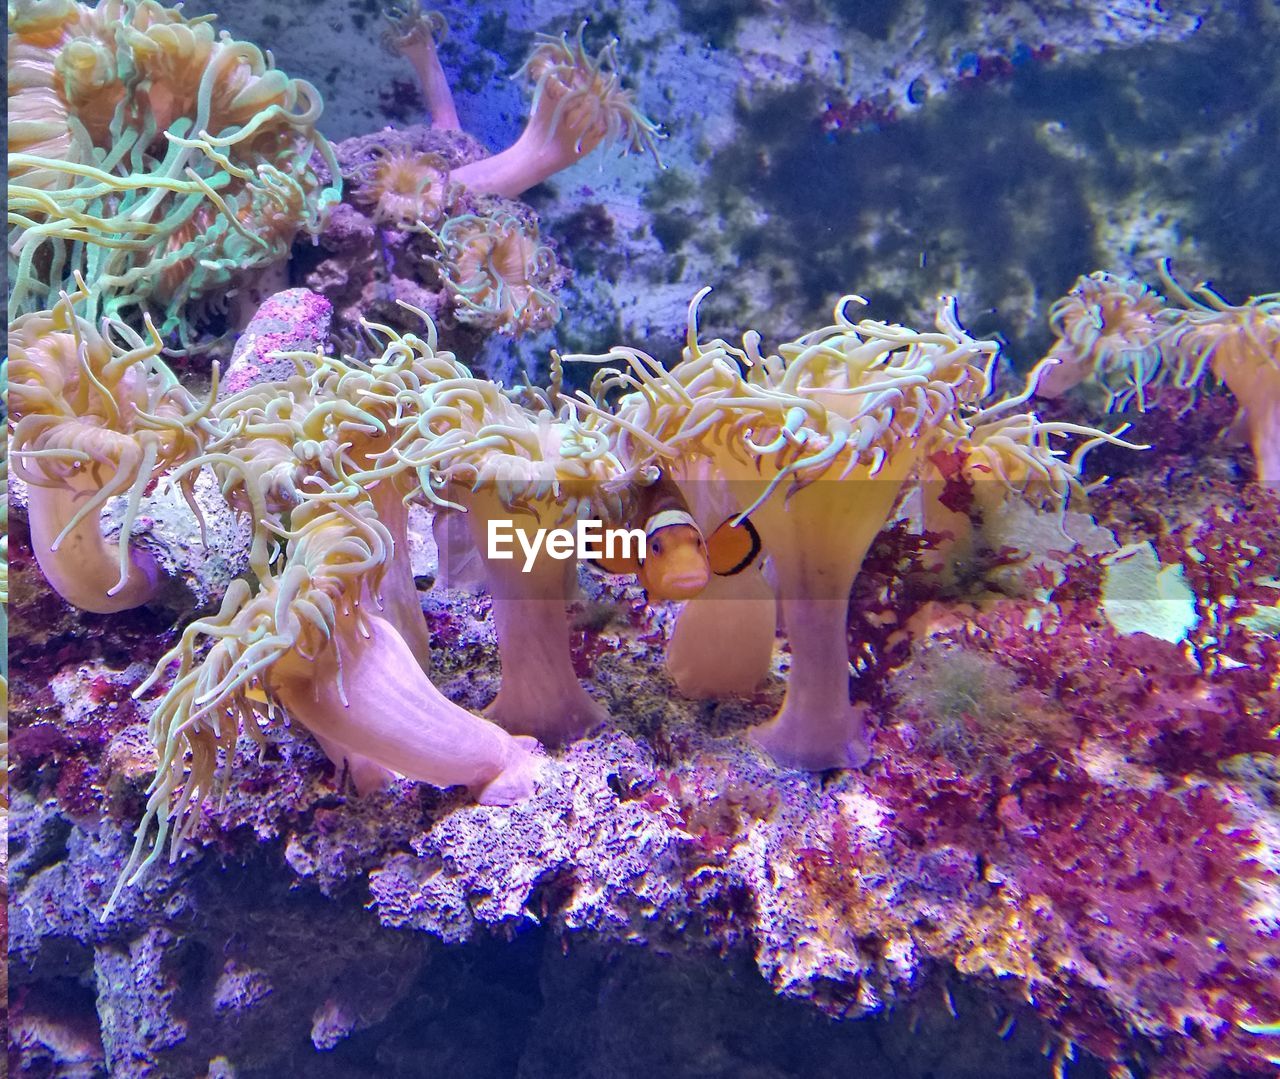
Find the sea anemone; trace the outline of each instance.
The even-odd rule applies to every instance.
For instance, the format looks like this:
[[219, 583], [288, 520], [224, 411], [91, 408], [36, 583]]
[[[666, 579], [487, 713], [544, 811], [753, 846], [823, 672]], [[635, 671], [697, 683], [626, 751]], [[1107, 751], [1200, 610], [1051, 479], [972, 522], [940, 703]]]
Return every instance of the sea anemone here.
[[[1055, 357], [1046, 357], [1029, 375], [1023, 393], [985, 406], [962, 406], [957, 412], [958, 426], [941, 427], [921, 469], [924, 530], [937, 536], [927, 562], [947, 585], [956, 581], [960, 567], [972, 564], [979, 545], [993, 550], [1001, 548], [999, 529], [1011, 501], [1016, 500], [1061, 514], [1073, 500], [1083, 499], [1088, 490], [1081, 478], [1085, 458], [1092, 449], [1103, 442], [1131, 449], [1147, 448], [1119, 438], [1129, 427], [1125, 423], [1111, 433], [1064, 421], [1042, 421], [1035, 412], [1014, 412], [1037, 392], [1046, 374], [1057, 370]], [[1054, 443], [1055, 438], [1085, 437], [1069, 458]]]
[[1145, 410], [1147, 388], [1164, 373], [1163, 349], [1178, 315], [1159, 294], [1138, 280], [1098, 272], [1079, 278], [1069, 293], [1051, 307], [1050, 324], [1057, 337], [1047, 354], [1059, 362], [1043, 372], [1036, 393], [1054, 399], [1088, 378], [1106, 389], [1110, 409], [1124, 409], [1132, 401]]
[[422, 10], [415, 0], [410, 0], [412, 6], [407, 8], [392, 8], [385, 13], [389, 26], [382, 39], [385, 48], [391, 53], [404, 55], [413, 66], [426, 100], [433, 129], [459, 131], [460, 124], [450, 88], [439, 59], [436, 47], [437, 38], [443, 39], [448, 27], [446, 20], [439, 12]]
[[537, 45], [520, 72], [534, 87], [530, 118], [524, 131], [512, 146], [488, 158], [462, 166], [453, 173], [454, 180], [476, 194], [486, 193], [513, 198], [581, 159], [603, 143], [621, 142], [624, 152], [648, 150], [656, 156], [657, 126], [637, 110], [632, 93], [622, 88], [617, 72], [616, 41], [608, 43], [593, 57], [587, 53], [583, 42], [584, 22], [574, 38], [539, 35]]
[[456, 320], [514, 336], [547, 328], [559, 321], [561, 309], [551, 290], [563, 275], [551, 247], [541, 241], [536, 223], [513, 214], [503, 213], [494, 216], [467, 214], [449, 218], [434, 236], [441, 250], [437, 263], [453, 301]]
[[[9, 43], [11, 312], [24, 313], [52, 306], [77, 271], [93, 284], [87, 315], [119, 315], [128, 308], [156, 308], [161, 332], [184, 331], [183, 305], [232, 282], [239, 274], [284, 260], [298, 230], [317, 231], [324, 212], [339, 196], [337, 165], [327, 144], [314, 128], [322, 107], [314, 87], [276, 71], [258, 48], [215, 33], [207, 18], [189, 20], [151, 0], [102, 0], [94, 7], [76, 3], [16, 4]], [[319, 152], [335, 180], [324, 188], [311, 162]]]
[[1173, 279], [1166, 261], [1161, 263], [1161, 275], [1171, 294], [1185, 304], [1176, 333], [1177, 384], [1184, 388], [1197, 386], [1208, 371], [1229, 388], [1239, 404], [1240, 416], [1254, 454], [1259, 482], [1269, 485], [1280, 485], [1280, 292], [1255, 296], [1242, 305], [1232, 305], [1206, 283], [1189, 292]]
[[[122, 324], [104, 320], [102, 332], [73, 312], [87, 294], [82, 282], [75, 295], [65, 293], [53, 310], [18, 317], [10, 326], [11, 383], [9, 400], [15, 473], [27, 483], [31, 539], [37, 561], [52, 587], [72, 605], [101, 614], [135, 607], [154, 597], [161, 575], [150, 554], [129, 541], [145, 489], [167, 471], [200, 455], [214, 433], [208, 418], [216, 390], [216, 375], [208, 401], [198, 405], [158, 357], [163, 343], [150, 319], [146, 319], [146, 340]], [[119, 494], [127, 499], [119, 540], [113, 553], [102, 536], [99, 518], [106, 501]], [[193, 477], [178, 484], [194, 510]]]
[[373, 219], [379, 224], [397, 228], [409, 228], [419, 224], [434, 227], [443, 219], [450, 202], [449, 166], [441, 155], [415, 151], [406, 147], [381, 148], [374, 158], [360, 166], [349, 176], [360, 181], [354, 198], [372, 208]]
[[628, 366], [597, 373], [595, 400], [616, 389], [632, 390], [618, 402], [616, 417], [623, 460], [657, 457], [678, 481], [700, 458], [711, 458], [716, 474], [735, 488], [773, 563], [793, 662], [786, 697], [778, 716], [752, 731], [753, 739], [784, 765], [814, 770], [863, 765], [869, 757], [863, 711], [850, 703], [847, 622], [849, 593], [866, 551], [894, 507], [900, 489], [937, 427], [954, 423], [958, 404], [977, 399], [985, 380], [980, 363], [996, 352], [996, 342], [975, 341], [961, 329], [949, 299], [939, 309], [937, 332], [923, 333], [869, 320], [853, 323], [847, 312], [862, 299], [845, 296], [835, 308], [835, 323], [781, 346], [776, 355], [762, 355], [759, 334], [747, 333], [740, 350], [720, 340], [699, 343], [695, 315], [704, 290], [691, 304], [684, 360], [668, 372], [650, 357], [629, 348], [613, 351]]
[[[277, 706], [314, 733], [335, 760], [369, 777], [371, 766], [439, 786], [465, 785], [485, 804], [511, 804], [532, 792], [537, 768], [534, 739], [515, 737], [451, 703], [431, 684], [400, 634], [380, 613], [380, 582], [397, 553], [373, 506], [357, 487], [312, 491], [295, 512], [282, 572], [264, 579], [256, 596], [244, 580], [232, 584], [217, 615], [194, 622], [135, 695], [142, 696], [176, 660], [178, 671], [151, 719], [152, 736], [160, 751], [160, 762], [133, 853], [117, 887], [117, 893], [158, 857], [174, 820], [173, 853], [199, 820], [193, 811], [215, 787], [220, 752], [229, 761], [240, 731], [262, 743], [264, 735], [249, 693], [255, 688], [267, 697], [269, 719]], [[200, 663], [194, 658], [201, 640], [215, 642]]]
[[[502, 669], [501, 688], [484, 713], [508, 731], [533, 735], [547, 744], [560, 744], [578, 738], [606, 719], [605, 711], [586, 693], [573, 669], [566, 609], [575, 562], [551, 556], [544, 546], [526, 560], [523, 553], [539, 531], [602, 516], [609, 486], [623, 471], [611, 449], [607, 432], [598, 423], [581, 420], [571, 404], [556, 414], [545, 408], [535, 412], [513, 401], [492, 383], [477, 379], [460, 379], [426, 388], [419, 413], [389, 458], [419, 470], [421, 495], [446, 508], [464, 509], [474, 546], [480, 554], [493, 606]], [[512, 559], [495, 556], [489, 536], [495, 525], [507, 527]], [[380, 476], [398, 466], [389, 464]]]

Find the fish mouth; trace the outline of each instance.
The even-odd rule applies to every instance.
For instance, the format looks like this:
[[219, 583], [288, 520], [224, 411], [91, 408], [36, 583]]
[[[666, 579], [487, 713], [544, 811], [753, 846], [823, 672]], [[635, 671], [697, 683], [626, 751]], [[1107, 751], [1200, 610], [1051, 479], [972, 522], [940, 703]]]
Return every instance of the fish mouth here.
[[663, 591], [665, 597], [674, 600], [680, 600], [693, 598], [705, 589], [709, 581], [709, 576], [705, 574], [686, 574], [673, 577], [663, 582]]

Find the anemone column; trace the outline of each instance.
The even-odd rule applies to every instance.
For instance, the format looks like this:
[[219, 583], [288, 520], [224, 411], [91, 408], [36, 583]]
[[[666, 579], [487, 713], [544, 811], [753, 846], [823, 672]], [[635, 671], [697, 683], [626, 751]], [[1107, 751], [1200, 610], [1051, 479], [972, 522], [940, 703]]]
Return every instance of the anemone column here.
[[162, 574], [150, 553], [129, 543], [123, 535], [117, 548], [110, 547], [102, 535], [98, 509], [76, 517], [81, 507], [98, 492], [69, 486], [42, 486], [30, 468], [18, 468], [18, 474], [28, 481], [28, 514], [32, 547], [41, 570], [51, 587], [69, 604], [92, 613], [107, 614], [132, 609], [148, 602], [156, 595]]
[[440, 788], [460, 784], [472, 790], [481, 804], [509, 804], [532, 794], [537, 767], [534, 739], [517, 737], [451, 703], [426, 677], [408, 645], [389, 621], [371, 616], [359, 632], [339, 632], [320, 664], [292, 650], [274, 665], [268, 679], [273, 695], [330, 750], [339, 746], [352, 761], [353, 771], [370, 763]]
[[368, 491], [380, 521], [391, 535], [393, 546], [392, 555], [385, 568], [379, 595], [382, 613], [396, 628], [424, 672], [430, 669], [430, 637], [410, 563], [408, 528], [409, 509], [404, 500], [404, 495], [394, 480], [388, 478], [379, 482]]
[[[682, 695], [698, 699], [751, 695], [770, 673], [777, 630], [777, 606], [773, 590], [761, 572], [761, 556], [731, 575], [712, 574], [706, 588], [681, 606], [666, 651], [664, 665]], [[673, 469], [692, 515], [705, 536], [712, 537], [720, 526], [744, 508], [707, 456], [681, 462]]]
[[460, 130], [460, 123], [447, 77], [440, 62], [436, 45], [437, 38], [443, 39], [448, 27], [444, 17], [435, 11], [422, 11], [416, 2], [405, 11], [395, 11], [388, 14], [391, 25], [383, 38], [383, 43], [389, 52], [403, 54], [412, 64], [427, 103], [432, 129], [454, 131]]
[[1244, 348], [1237, 342], [1230, 342], [1234, 347], [1219, 346], [1213, 370], [1240, 401], [1240, 420], [1254, 455], [1257, 479], [1264, 486], [1280, 487], [1280, 314], [1272, 316], [1270, 351], [1264, 343], [1266, 335], [1255, 328], [1256, 345], [1252, 340]]
[[1258, 480], [1261, 484], [1280, 488], [1280, 418], [1280, 390], [1264, 401], [1250, 407], [1251, 442], [1255, 456]]
[[509, 732], [533, 735], [546, 744], [563, 744], [582, 736], [607, 719], [607, 712], [586, 693], [573, 668], [566, 606], [569, 596], [569, 575], [576, 563], [551, 558], [541, 551], [525, 573], [521, 540], [512, 538], [512, 560], [490, 558], [488, 535], [490, 521], [507, 521], [531, 543], [534, 532], [559, 524], [563, 509], [555, 503], [529, 502], [531, 513], [518, 513], [506, 507], [495, 493], [479, 492], [466, 497], [467, 519], [483, 561], [492, 601], [502, 669], [500, 692], [484, 713]]
[[[870, 756], [862, 717], [849, 698], [848, 606], [851, 589], [866, 553], [891, 511], [903, 481], [916, 460], [913, 452], [899, 452], [873, 477], [864, 465], [842, 480], [813, 482], [788, 496], [778, 491], [750, 514], [776, 570], [778, 598], [791, 653], [791, 665], [783, 707], [772, 720], [753, 729], [750, 737], [784, 766], [814, 770], [862, 766]], [[751, 466], [741, 465], [743, 481], [755, 471]]]
[[772, 661], [777, 622], [776, 603], [773, 592], [757, 566], [752, 566], [733, 576], [713, 576], [703, 592], [683, 604], [667, 647], [665, 661], [667, 671], [682, 695], [698, 699], [712, 699], [730, 696], [747, 696], [754, 692], [768, 675]]

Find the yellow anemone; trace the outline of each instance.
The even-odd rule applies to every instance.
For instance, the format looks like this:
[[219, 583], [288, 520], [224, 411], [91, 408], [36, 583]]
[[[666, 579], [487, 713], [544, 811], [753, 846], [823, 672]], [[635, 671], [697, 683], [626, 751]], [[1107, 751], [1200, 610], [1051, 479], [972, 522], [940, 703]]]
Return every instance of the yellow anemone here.
[[[31, 537], [37, 561], [53, 588], [71, 604], [100, 614], [136, 607], [152, 598], [160, 582], [160, 571], [149, 554], [129, 542], [145, 489], [167, 471], [200, 455], [215, 433], [209, 418], [217, 381], [204, 405], [197, 404], [158, 357], [163, 344], [150, 319], [146, 320], [147, 339], [122, 324], [104, 320], [102, 332], [74, 313], [74, 305], [88, 296], [82, 282], [78, 292], [63, 295], [54, 309], [21, 316], [9, 325], [10, 375], [9, 401], [15, 473], [28, 484]], [[98, 518], [107, 501], [118, 494], [128, 499], [116, 551], [112, 553], [103, 539]], [[194, 476], [180, 486], [196, 514], [193, 496]]]
[[1189, 293], [1172, 278], [1166, 261], [1161, 264], [1162, 276], [1171, 293], [1185, 304], [1174, 347], [1177, 354], [1176, 382], [1183, 387], [1197, 386], [1208, 371], [1229, 388], [1239, 403], [1240, 415], [1254, 454], [1259, 482], [1270, 485], [1280, 484], [1280, 293], [1259, 295], [1240, 305], [1231, 304], [1205, 283]]
[[[581, 418], [571, 403], [555, 414], [545, 407], [535, 411], [518, 404], [489, 381], [461, 377], [425, 388], [415, 421], [406, 428], [391, 458], [419, 470], [422, 495], [444, 510], [465, 510], [472, 541], [482, 560], [493, 605], [502, 670], [501, 688], [485, 713], [509, 731], [531, 734], [548, 743], [563, 743], [582, 736], [605, 719], [604, 710], [585, 692], [573, 669], [565, 605], [571, 594], [576, 562], [552, 556], [543, 546], [527, 562], [523, 553], [538, 532], [605, 515], [610, 486], [624, 471], [611, 449], [608, 430], [591, 417]], [[511, 559], [495, 557], [490, 542], [490, 529], [505, 528]]]
[[982, 366], [997, 351], [995, 342], [974, 340], [959, 326], [951, 300], [942, 302], [936, 331], [923, 333], [870, 320], [854, 321], [848, 312], [865, 301], [849, 295], [836, 304], [834, 323], [762, 355], [758, 333], [745, 334], [742, 349], [721, 341], [699, 342], [695, 314], [704, 289], [691, 306], [684, 360], [669, 371], [638, 350], [618, 349], [610, 357], [626, 361], [626, 369], [605, 369], [596, 376], [596, 398], [624, 389], [614, 417], [621, 454], [628, 464], [654, 457], [681, 483], [696, 482], [700, 460], [710, 458], [717, 481], [728, 484], [758, 531], [773, 564], [792, 657], [786, 698], [779, 714], [751, 735], [782, 764], [808, 769], [859, 766], [869, 758], [862, 712], [850, 703], [846, 613], [852, 583], [872, 540], [890, 515], [902, 485], [937, 429], [956, 425], [959, 405], [977, 400], [985, 383]]

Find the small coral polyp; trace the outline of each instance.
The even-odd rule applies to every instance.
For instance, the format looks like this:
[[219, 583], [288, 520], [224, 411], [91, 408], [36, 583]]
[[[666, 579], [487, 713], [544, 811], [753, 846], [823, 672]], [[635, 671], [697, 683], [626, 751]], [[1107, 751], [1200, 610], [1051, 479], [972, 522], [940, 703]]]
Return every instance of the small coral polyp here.
[[258, 48], [215, 33], [208, 18], [189, 20], [152, 0], [100, 0], [95, 7], [72, 2], [11, 4], [9, 50], [11, 311], [21, 313], [51, 306], [79, 271], [94, 289], [93, 303], [112, 316], [140, 307], [156, 311], [161, 333], [187, 330], [181, 314], [186, 303], [225, 288], [247, 272], [284, 260], [298, 231], [317, 231], [323, 212], [338, 196], [338, 187], [323, 187], [310, 160], [317, 151], [338, 176], [327, 142], [314, 130], [322, 105], [314, 87], [276, 71]]
[[617, 71], [616, 42], [606, 43], [594, 57], [587, 52], [583, 40], [585, 22], [575, 37], [538, 35], [538, 44], [520, 72], [533, 86], [533, 100], [528, 125], [513, 145], [499, 153], [457, 169], [453, 179], [475, 193], [514, 198], [571, 165], [603, 144], [621, 143], [624, 153], [648, 150], [656, 156], [657, 126], [639, 111], [632, 93], [622, 87]]
[[594, 57], [586, 52], [581, 28], [576, 36], [540, 37], [522, 72], [535, 86], [531, 120], [514, 145], [490, 157], [462, 128], [434, 45], [445, 26], [439, 14], [411, 9], [392, 12], [384, 43], [392, 52], [403, 52], [415, 66], [431, 115], [431, 125], [361, 135], [337, 147], [353, 187], [347, 203], [327, 220], [318, 242], [331, 253], [306, 278], [332, 300], [349, 341], [357, 337], [361, 317], [396, 322], [396, 300], [441, 314], [446, 333], [457, 327], [464, 342], [487, 330], [513, 336], [548, 329], [562, 316], [556, 293], [569, 274], [555, 256], [554, 247], [540, 236], [537, 217], [530, 207], [514, 201], [520, 194], [610, 142], [631, 150], [655, 149], [658, 128], [640, 113], [631, 92], [623, 88], [616, 70], [615, 42], [605, 45]]
[[453, 301], [456, 320], [513, 335], [545, 329], [555, 324], [561, 316], [560, 306], [551, 290], [561, 274], [553, 252], [540, 238], [536, 223], [509, 213], [490, 216], [467, 214], [448, 219], [436, 235], [442, 252], [437, 263]]
[[[76, 315], [73, 306], [87, 297], [84, 289], [64, 295], [51, 311], [20, 316], [8, 327], [12, 374], [9, 401], [16, 475], [27, 483], [32, 544], [41, 569], [54, 588], [73, 605], [101, 614], [132, 608], [153, 599], [162, 577], [150, 553], [131, 544], [130, 535], [146, 487], [172, 469], [199, 456], [215, 432], [208, 418], [213, 399], [200, 406], [159, 359], [162, 341], [148, 318], [145, 339], [122, 324], [104, 322], [104, 332], [117, 336], [119, 344]], [[103, 539], [98, 518], [107, 501], [118, 494], [128, 499], [115, 553]], [[193, 478], [181, 488], [191, 502]]]

